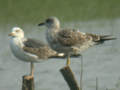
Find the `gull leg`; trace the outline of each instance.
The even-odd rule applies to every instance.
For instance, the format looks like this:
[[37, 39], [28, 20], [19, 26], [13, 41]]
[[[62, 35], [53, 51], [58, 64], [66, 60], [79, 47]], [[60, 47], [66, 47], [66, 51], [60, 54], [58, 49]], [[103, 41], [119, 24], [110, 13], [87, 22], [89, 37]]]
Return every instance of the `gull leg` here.
[[67, 59], [66, 65], [69, 66], [71, 62], [70, 61], [70, 54], [69, 56], [68, 54]]
[[29, 75], [25, 77], [28, 81], [29, 80], [34, 77], [34, 66], [32, 61], [30, 64], [30, 75]]
[[31, 64], [31, 72], [30, 74], [33, 78], [34, 74], [34, 66], [32, 61]]

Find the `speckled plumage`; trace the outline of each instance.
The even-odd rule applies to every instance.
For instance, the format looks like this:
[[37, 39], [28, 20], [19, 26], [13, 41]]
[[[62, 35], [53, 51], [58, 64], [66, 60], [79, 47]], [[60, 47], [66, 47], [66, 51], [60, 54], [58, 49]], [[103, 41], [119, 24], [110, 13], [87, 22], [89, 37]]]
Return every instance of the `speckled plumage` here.
[[90, 47], [94, 45], [102, 43], [107, 40], [112, 40], [116, 38], [113, 38], [109, 35], [98, 35], [86, 33], [80, 32], [79, 30], [71, 29], [62, 29], [60, 28], [60, 24], [59, 20], [55, 17], [51, 17], [45, 20], [47, 21], [43, 22], [45, 23], [39, 24], [39, 26], [44, 25], [46, 25], [47, 28], [46, 33], [46, 37], [48, 42], [52, 48], [53, 49], [57, 51], [57, 52], [69, 54], [76, 54], [80, 53]]
[[35, 40], [31, 39], [29, 39], [25, 41], [24, 44], [25, 46], [23, 48], [24, 51], [29, 53], [37, 55], [39, 58], [40, 59], [47, 59], [58, 55], [56, 51], [52, 50], [48, 45], [46, 45], [39, 41], [39, 42]]

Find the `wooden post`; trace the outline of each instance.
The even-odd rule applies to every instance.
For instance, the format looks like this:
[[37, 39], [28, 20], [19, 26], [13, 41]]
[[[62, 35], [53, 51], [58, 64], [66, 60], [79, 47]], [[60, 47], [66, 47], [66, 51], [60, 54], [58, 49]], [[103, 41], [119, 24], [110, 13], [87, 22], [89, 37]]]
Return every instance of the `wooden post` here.
[[78, 85], [74, 75], [70, 67], [68, 66], [66, 66], [61, 69], [60, 70], [60, 71], [62, 74], [70, 89], [71, 90], [80, 90], [79, 86]]
[[23, 76], [23, 77], [22, 90], [34, 90], [34, 77], [28, 76]]

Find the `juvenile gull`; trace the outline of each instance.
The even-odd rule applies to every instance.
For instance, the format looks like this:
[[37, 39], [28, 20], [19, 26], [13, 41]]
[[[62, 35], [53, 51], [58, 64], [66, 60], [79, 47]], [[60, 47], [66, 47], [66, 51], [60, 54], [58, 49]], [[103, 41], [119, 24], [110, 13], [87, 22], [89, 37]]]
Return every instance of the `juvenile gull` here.
[[21, 28], [17, 27], [15, 27], [11, 30], [13, 31], [9, 34], [10, 38], [10, 47], [13, 53], [18, 59], [26, 62], [30, 62], [31, 64], [31, 71], [30, 75], [33, 77], [34, 66], [33, 65], [34, 62], [38, 62], [47, 60], [49, 58], [60, 57], [64, 54], [58, 53], [50, 48], [50, 47], [42, 43], [43, 42], [39, 42], [36, 40], [32, 39], [28, 39], [24, 37], [24, 32]]
[[80, 32], [79, 30], [71, 29], [61, 29], [60, 26], [60, 21], [55, 17], [51, 17], [47, 19], [46, 18], [45, 22], [43, 22], [37, 25], [41, 26], [45, 25], [47, 28], [46, 32], [46, 36], [47, 40], [51, 47], [53, 49], [60, 53], [65, 53], [67, 56], [67, 63], [65, 64], [69, 65], [70, 63], [70, 55], [74, 55], [74, 54], [76, 55], [81, 53], [81, 52], [94, 45], [96, 45], [104, 43], [104, 41], [110, 40], [114, 40], [116, 38], [114, 38], [109, 35], [98, 35], [87, 33]]

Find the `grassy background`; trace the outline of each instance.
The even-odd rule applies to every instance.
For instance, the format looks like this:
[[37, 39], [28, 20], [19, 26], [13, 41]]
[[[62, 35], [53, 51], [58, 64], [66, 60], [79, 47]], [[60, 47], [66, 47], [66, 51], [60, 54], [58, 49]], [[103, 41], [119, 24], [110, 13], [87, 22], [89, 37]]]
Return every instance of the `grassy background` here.
[[109, 19], [118, 18], [120, 15], [120, 0], [0, 0], [0, 12], [1, 10], [0, 17], [0, 22], [8, 22], [8, 23], [12, 22], [29, 23], [33, 23], [37, 22], [41, 20], [45, 20], [43, 19], [50, 16], [56, 16], [60, 18], [61, 20], [68, 21], [79, 21], [79, 20], [83, 21], [97, 19]]

